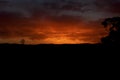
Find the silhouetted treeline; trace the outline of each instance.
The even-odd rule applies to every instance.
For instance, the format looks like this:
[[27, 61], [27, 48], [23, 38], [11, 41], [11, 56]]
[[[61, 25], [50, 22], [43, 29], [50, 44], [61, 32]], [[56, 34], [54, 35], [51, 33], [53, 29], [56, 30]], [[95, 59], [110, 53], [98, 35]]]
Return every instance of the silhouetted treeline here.
[[101, 39], [101, 42], [104, 44], [109, 44], [116, 45], [120, 45], [120, 17], [112, 17], [114, 18], [109, 18], [105, 19], [102, 23], [103, 26], [104, 24], [104, 28], [108, 31], [109, 34]]

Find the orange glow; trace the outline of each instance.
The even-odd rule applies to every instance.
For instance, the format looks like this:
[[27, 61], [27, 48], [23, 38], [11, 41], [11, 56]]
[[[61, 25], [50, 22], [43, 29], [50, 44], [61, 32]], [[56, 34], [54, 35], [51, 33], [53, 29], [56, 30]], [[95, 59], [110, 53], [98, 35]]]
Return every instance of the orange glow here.
[[[98, 42], [98, 40], [100, 39], [99, 35], [100, 37], [99, 33], [98, 35], [99, 31], [97, 31], [97, 29], [91, 27], [89, 24], [89, 28], [86, 24], [81, 23], [77, 23], [73, 25], [70, 24], [72, 23], [63, 23], [61, 24], [56, 22], [46, 21], [47, 22], [42, 22], [42, 24], [44, 24], [42, 28], [40, 25], [40, 23], [39, 23], [35, 26], [38, 26], [38, 28], [34, 30], [38, 35], [42, 35], [41, 34], [46, 36], [46, 37], [43, 41], [40, 39], [39, 39], [35, 42], [39, 44], [42, 44], [40, 43], [45, 44], [43, 43], [48, 44], [77, 44], [90, 43], [94, 43]], [[98, 29], [98, 30], [102, 30], [100, 29]], [[95, 35], [97, 36], [94, 36]]]
[[[19, 43], [20, 39], [24, 39], [23, 38], [26, 40], [26, 44], [75, 44], [90, 43], [94, 43], [99, 42], [100, 38], [105, 34], [102, 27], [97, 27], [100, 25], [92, 25], [92, 23], [89, 23], [79, 22], [75, 20], [75, 21], [71, 19], [72, 20], [64, 20], [64, 19], [59, 21], [51, 20], [47, 19], [43, 20], [38, 19], [40, 20], [29, 20], [31, 21], [27, 23], [29, 24], [23, 25], [24, 24], [18, 25], [20, 24], [15, 24], [14, 27], [10, 28], [12, 25], [9, 25], [7, 29], [6, 27], [4, 30], [4, 27], [3, 28], [3, 30], [1, 30], [4, 34], [5, 29], [6, 29], [6, 31], [5, 33], [11, 33], [9, 34], [5, 34], [6, 35], [1, 34], [0, 36], [3, 37], [3, 41], [2, 39], [0, 42], [14, 42]], [[12, 39], [7, 39], [10, 38]], [[5, 39], [6, 37], [6, 41]]]
[[53, 44], [77, 44], [84, 43], [82, 40], [81, 42], [78, 40], [72, 40], [66, 37], [60, 37], [56, 38], [49, 38], [45, 40]]

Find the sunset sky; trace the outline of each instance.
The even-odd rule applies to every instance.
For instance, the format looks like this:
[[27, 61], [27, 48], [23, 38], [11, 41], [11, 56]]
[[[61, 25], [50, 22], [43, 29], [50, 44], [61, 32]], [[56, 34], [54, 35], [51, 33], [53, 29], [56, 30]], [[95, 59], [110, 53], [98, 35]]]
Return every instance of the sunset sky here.
[[101, 37], [105, 36], [107, 32], [105, 30], [101, 24], [101, 21], [109, 17], [119, 16], [120, 14], [120, 0], [0, 0], [0, 43], [20, 43], [21, 38], [26, 40], [26, 44], [71, 44], [90, 43], [99, 43]]

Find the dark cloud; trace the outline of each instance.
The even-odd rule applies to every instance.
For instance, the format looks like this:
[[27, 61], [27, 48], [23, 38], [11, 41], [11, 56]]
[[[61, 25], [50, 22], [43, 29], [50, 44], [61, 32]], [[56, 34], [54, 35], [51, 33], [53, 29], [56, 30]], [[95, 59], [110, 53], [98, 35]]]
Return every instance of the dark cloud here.
[[97, 42], [99, 38], [105, 34], [101, 26], [99, 26], [101, 22], [101, 19], [108, 17], [115, 16], [119, 16], [120, 12], [119, 8], [120, 6], [120, 0], [74, 0], [0, 0], [0, 37], [1, 39], [14, 38], [20, 38], [24, 37], [31, 40], [44, 40], [41, 42], [50, 42], [45, 40], [51, 39], [54, 37], [56, 37], [57, 38], [62, 36], [70, 39], [74, 41], [75, 40], [80, 42], [82, 38], [82, 40], [88, 42]]
[[[18, 13], [24, 16], [25, 17], [31, 17], [33, 15], [34, 17], [37, 13], [39, 16], [59, 16], [64, 15], [77, 16], [81, 16], [86, 19], [90, 20], [94, 20], [98, 19], [102, 17], [105, 17], [107, 15], [111, 15], [115, 13], [118, 13], [119, 11], [118, 6], [119, 8], [120, 1], [118, 0], [113, 0], [115, 1], [111, 0], [82, 0], [84, 1], [79, 0], [75, 1], [77, 0], [5, 0], [0, 2], [3, 5], [0, 7], [0, 11], [4, 11], [9, 12]], [[113, 12], [112, 14], [110, 13]]]

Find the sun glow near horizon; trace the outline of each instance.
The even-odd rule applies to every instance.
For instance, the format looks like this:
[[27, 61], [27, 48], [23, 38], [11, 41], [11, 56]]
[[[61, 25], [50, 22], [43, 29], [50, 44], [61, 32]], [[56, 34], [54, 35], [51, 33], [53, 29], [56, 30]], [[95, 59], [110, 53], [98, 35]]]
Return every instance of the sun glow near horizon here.
[[48, 43], [57, 44], [76, 44], [83, 43], [85, 42], [81, 42], [78, 40], [73, 40], [66, 37], [60, 37], [58, 38], [49, 38], [45, 41], [48, 41]]

